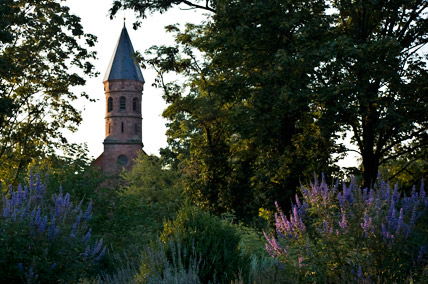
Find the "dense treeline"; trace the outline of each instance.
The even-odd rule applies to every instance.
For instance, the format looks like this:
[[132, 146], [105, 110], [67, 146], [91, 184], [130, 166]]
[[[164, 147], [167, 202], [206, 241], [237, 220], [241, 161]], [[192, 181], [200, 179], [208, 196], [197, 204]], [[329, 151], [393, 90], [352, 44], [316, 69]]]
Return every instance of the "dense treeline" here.
[[[149, 13], [158, 10], [162, 12], [179, 4], [212, 12], [204, 23], [185, 27], [169, 26], [166, 31], [175, 33], [176, 46], [153, 46], [143, 57], [143, 63], [158, 71], [157, 86], [164, 89], [164, 98], [170, 104], [163, 114], [170, 121], [168, 131], [169, 147], [161, 152], [165, 162], [183, 172], [186, 182], [186, 189], [197, 204], [218, 214], [232, 211], [247, 221], [261, 208], [271, 208], [274, 200], [287, 207], [301, 181], [307, 180], [312, 174], [322, 172], [341, 177], [341, 173], [334, 163], [342, 155], [355, 150], [361, 157], [361, 167], [351, 172], [361, 178], [363, 186], [370, 187], [375, 181], [379, 171], [384, 171], [386, 178], [397, 178], [408, 186], [426, 176], [427, 122], [427, 67], [422, 48], [426, 46], [428, 25], [426, 1], [286, 1], [282, 0], [262, 1], [141, 1], [116, 1], [112, 10], [113, 14], [123, 5], [136, 11], [142, 19]], [[164, 81], [164, 75], [171, 72], [181, 74], [185, 79], [183, 84]], [[347, 134], [355, 148], [340, 141]]]

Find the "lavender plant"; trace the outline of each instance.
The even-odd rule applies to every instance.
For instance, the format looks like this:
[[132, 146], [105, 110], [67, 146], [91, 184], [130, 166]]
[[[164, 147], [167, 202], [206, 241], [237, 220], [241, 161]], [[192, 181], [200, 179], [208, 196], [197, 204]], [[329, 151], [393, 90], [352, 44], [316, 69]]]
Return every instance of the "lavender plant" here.
[[266, 248], [269, 253], [287, 273], [295, 274], [296, 282], [345, 283], [401, 283], [427, 280], [428, 240], [428, 198], [425, 192], [423, 182], [419, 190], [413, 189], [411, 195], [400, 194], [397, 187], [392, 188], [379, 177], [379, 182], [371, 189], [360, 189], [353, 179], [348, 186], [344, 182], [340, 191], [338, 183], [332, 187], [328, 187], [323, 177], [320, 183], [316, 180], [308, 187], [302, 187], [302, 200], [297, 196], [289, 216], [285, 215], [277, 205], [276, 222], [276, 236], [265, 235], [267, 241]]
[[24, 187], [20, 186], [15, 190], [10, 186], [7, 194], [3, 194], [3, 199], [0, 205], [0, 267], [0, 279], [6, 283], [42, 283], [65, 282], [75, 282], [83, 277], [87, 277], [96, 273], [106, 249], [101, 239], [95, 242], [91, 241], [91, 230], [87, 225], [92, 215], [91, 210], [91, 202], [84, 210], [81, 202], [75, 206], [70, 200], [70, 195], [63, 193], [61, 189], [55, 194], [49, 197], [45, 192], [45, 187], [37, 176], [35, 182], [32, 173], [29, 179], [29, 185]]

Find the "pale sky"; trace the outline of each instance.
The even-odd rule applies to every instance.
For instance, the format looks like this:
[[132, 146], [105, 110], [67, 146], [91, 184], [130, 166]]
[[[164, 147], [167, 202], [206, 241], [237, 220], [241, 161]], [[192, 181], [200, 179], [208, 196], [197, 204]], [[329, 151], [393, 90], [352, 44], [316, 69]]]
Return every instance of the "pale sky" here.
[[[82, 112], [83, 120], [77, 133], [67, 134], [67, 138], [72, 142], [81, 143], [87, 143], [89, 150], [89, 155], [96, 158], [103, 152], [103, 141], [105, 137], [104, 127], [105, 107], [105, 99], [102, 80], [105, 74], [123, 25], [123, 18], [126, 17], [126, 24], [134, 49], [142, 53], [153, 45], [172, 44], [173, 40], [171, 35], [166, 33], [163, 27], [170, 24], [190, 22], [199, 23], [204, 17], [202, 12], [196, 10], [186, 11], [175, 9], [163, 14], [154, 14], [143, 21], [142, 27], [136, 31], [131, 28], [135, 18], [131, 11], [121, 12], [111, 21], [108, 16], [108, 11], [111, 6], [112, 0], [67, 0], [66, 5], [70, 7], [72, 13], [78, 15], [81, 19], [81, 23], [86, 33], [91, 33], [99, 37], [95, 49], [98, 53], [98, 59], [95, 63], [95, 67], [100, 74], [97, 78], [87, 78], [86, 86], [73, 89], [77, 92], [86, 91], [91, 98], [98, 99], [95, 103], [82, 99], [76, 102], [75, 106]], [[143, 129], [143, 138], [144, 150], [149, 154], [158, 154], [159, 149], [166, 146], [165, 125], [166, 121], [161, 115], [166, 106], [162, 97], [162, 91], [151, 86], [155, 78], [156, 74], [152, 69], [142, 70], [145, 81], [142, 103]]]

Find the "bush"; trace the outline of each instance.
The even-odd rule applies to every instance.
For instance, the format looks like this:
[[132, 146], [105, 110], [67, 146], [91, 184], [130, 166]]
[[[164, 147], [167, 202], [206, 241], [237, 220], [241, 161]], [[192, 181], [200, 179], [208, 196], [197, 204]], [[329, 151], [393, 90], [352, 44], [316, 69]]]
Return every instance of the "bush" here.
[[144, 246], [139, 253], [139, 264], [136, 264], [129, 260], [126, 255], [122, 255], [116, 260], [117, 270], [111, 274], [105, 271], [98, 276], [95, 283], [111, 284], [122, 283], [167, 284], [201, 284], [197, 274], [200, 262], [196, 259], [191, 259], [189, 267], [185, 268], [183, 263], [183, 259], [187, 259], [188, 254], [187, 250], [180, 247], [176, 247], [176, 243], [171, 243], [171, 247], [170, 255], [167, 257], [164, 247], [161, 243], [156, 242], [148, 246]]
[[296, 282], [345, 283], [353, 282], [364, 283], [400, 283], [416, 281], [426, 281], [428, 233], [427, 211], [428, 207], [428, 199], [422, 186], [419, 192], [414, 189], [410, 196], [405, 195], [400, 198], [397, 187], [391, 189], [388, 183], [380, 181], [371, 189], [359, 189], [353, 180], [349, 186], [343, 183], [343, 188], [340, 192], [337, 185], [330, 189], [323, 179], [321, 183], [316, 182], [309, 188], [302, 187], [303, 203], [296, 195], [296, 202], [288, 219], [277, 205], [276, 226], [277, 238], [266, 236], [267, 242], [266, 247], [271, 256], [275, 258], [288, 274], [294, 274]]
[[0, 279], [5, 283], [43, 283], [66, 282], [76, 282], [81, 278], [96, 274], [105, 250], [102, 239], [95, 243], [91, 242], [91, 230], [87, 224], [91, 217], [91, 202], [85, 211], [81, 209], [81, 203], [74, 207], [68, 193], [64, 195], [61, 190], [52, 196], [45, 195], [45, 188], [38, 177], [35, 183], [31, 174], [28, 188], [19, 186], [15, 192], [10, 186], [8, 193], [3, 195], [3, 200], [1, 204], [0, 229]]
[[200, 259], [198, 275], [201, 283], [227, 283], [236, 278], [239, 273], [246, 274], [246, 270], [248, 266], [248, 260], [242, 254], [239, 246], [240, 242], [240, 236], [237, 230], [233, 225], [198, 208], [192, 207], [185, 207], [178, 212], [177, 217], [174, 221], [169, 221], [164, 224], [164, 230], [161, 235], [161, 239], [164, 245], [167, 255], [171, 256], [174, 250], [173, 243], [175, 247], [181, 247], [189, 252], [183, 260], [184, 267], [187, 269], [191, 266], [193, 259]]
[[164, 221], [175, 218], [177, 212], [183, 203], [182, 189], [179, 184], [179, 177], [172, 171], [162, 168], [161, 162], [159, 158], [155, 156], [148, 156], [143, 154], [138, 157], [133, 168], [130, 172], [124, 172], [123, 177], [126, 184], [121, 188], [116, 190], [115, 206], [111, 209], [111, 218], [107, 219], [107, 213], [103, 219], [97, 220], [99, 229], [105, 231], [105, 236], [109, 239], [109, 244], [113, 245], [116, 251], [126, 250], [128, 254], [133, 252], [135, 248], [142, 247], [149, 244], [151, 240], [157, 238], [162, 230]]
[[167, 247], [168, 251], [165, 250], [165, 246], [157, 244], [152, 244], [152, 247], [146, 247], [142, 253], [142, 263], [137, 278], [141, 283], [154, 284], [200, 284], [199, 275], [198, 277], [201, 260], [197, 258], [193, 248], [182, 247], [180, 242], [171, 241]]

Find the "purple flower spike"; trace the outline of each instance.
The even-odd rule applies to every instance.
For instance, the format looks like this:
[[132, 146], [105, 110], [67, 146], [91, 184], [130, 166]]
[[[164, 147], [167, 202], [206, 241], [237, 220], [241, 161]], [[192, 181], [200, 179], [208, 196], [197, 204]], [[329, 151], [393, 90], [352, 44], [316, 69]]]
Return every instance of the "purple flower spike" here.
[[93, 250], [91, 254], [93, 256], [94, 256], [100, 252], [102, 247], [103, 241], [103, 239], [101, 239], [97, 242], [96, 242]]
[[86, 211], [83, 217], [83, 218], [85, 221], [89, 221], [91, 219], [92, 215], [91, 211], [92, 209], [92, 201], [91, 201], [88, 206]]
[[360, 265], [359, 268], [357, 272], [357, 277], [360, 279], [364, 278], [363, 277], [363, 273], [362, 268]]
[[98, 262], [100, 259], [101, 261], [101, 259], [104, 255], [106, 250], [106, 246], [105, 248], [104, 246], [102, 250], [96, 258], [95, 257], [95, 262]]
[[90, 250], [89, 244], [88, 246], [86, 246], [85, 250], [82, 254], [82, 255], [84, 258], [88, 257]]
[[[329, 189], [323, 178], [319, 183], [316, 179], [309, 187], [302, 187], [303, 200], [296, 196], [295, 205], [291, 204], [291, 212], [284, 215], [276, 202], [277, 211], [275, 215], [276, 227], [276, 235], [269, 237], [265, 234], [266, 242], [266, 248], [269, 254], [282, 264], [295, 272], [303, 282], [330, 282], [335, 283], [344, 274], [348, 282], [363, 283], [371, 283], [376, 280], [376, 276], [386, 274], [381, 279], [404, 279], [408, 270], [419, 274], [428, 261], [428, 246], [424, 237], [428, 206], [428, 200], [427, 195], [422, 186], [420, 190], [413, 189], [412, 194], [401, 194], [397, 186], [393, 187], [380, 179], [375, 184], [372, 189], [359, 189], [353, 180], [350, 184], [343, 184], [343, 190]], [[334, 278], [322, 278], [332, 271], [330, 266], [320, 267], [321, 273], [308, 274], [320, 262], [316, 257], [322, 254], [324, 263], [333, 260], [336, 264]], [[389, 259], [392, 255], [394, 262], [404, 269], [391, 271], [375, 263], [380, 256]], [[325, 246], [337, 246], [340, 254], [323, 250]]]
[[89, 230], [85, 236], [83, 237], [83, 241], [86, 245], [87, 244], [91, 236], [91, 229], [89, 229]]
[[423, 260], [423, 258], [426, 252], [427, 248], [424, 244], [423, 246], [421, 246], [418, 256], [417, 261], [417, 263], [421, 263]]
[[363, 229], [365, 237], [367, 238], [369, 235], [369, 233], [372, 233], [374, 228], [373, 227], [372, 222], [372, 218], [367, 215], [367, 212], [365, 212], [364, 215], [364, 222], [360, 224], [362, 229]]
[[[91, 216], [91, 203], [85, 214], [81, 211], [80, 206], [74, 207], [69, 194], [60, 192], [51, 196], [45, 196], [45, 185], [40, 181], [40, 177], [30, 174], [28, 187], [18, 186], [15, 191], [11, 186], [8, 193], [2, 195], [0, 215], [8, 229], [5, 233], [13, 232], [20, 240], [21, 249], [18, 256], [24, 259], [32, 259], [33, 255], [27, 255], [33, 253], [35, 246], [41, 246], [37, 250], [49, 270], [53, 270], [58, 266], [52, 256], [66, 257], [81, 269], [93, 265], [102, 258], [106, 250], [101, 239], [92, 246], [90, 245], [91, 231], [88, 227], [87, 221]], [[25, 278], [21, 280], [30, 283], [41, 281], [36, 281], [42, 271], [33, 264], [24, 262], [20, 259], [12, 259], [11, 266], [15, 270], [19, 269]], [[72, 231], [70, 235], [68, 230], [72, 225]], [[86, 250], [80, 254], [85, 246]], [[6, 239], [6, 248], [8, 244]]]
[[274, 237], [273, 238], [269, 238], [265, 232], [264, 235], [266, 239], [269, 242], [266, 244], [266, 248], [269, 254], [273, 257], [276, 255], [282, 255], [283, 251], [283, 250], [279, 245]]
[[341, 221], [339, 221], [339, 225], [342, 230], [346, 229], [347, 225], [346, 214], [343, 208], [341, 208]]

